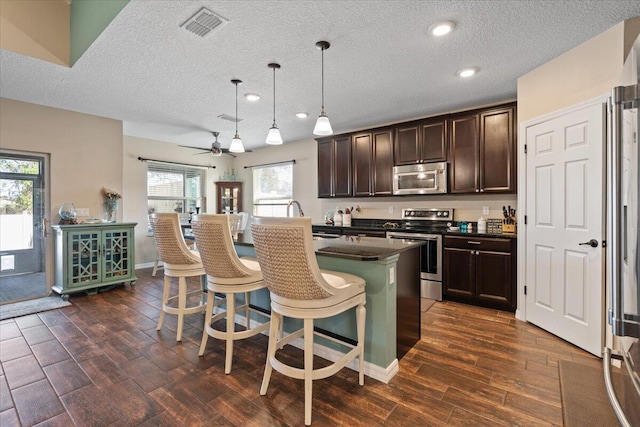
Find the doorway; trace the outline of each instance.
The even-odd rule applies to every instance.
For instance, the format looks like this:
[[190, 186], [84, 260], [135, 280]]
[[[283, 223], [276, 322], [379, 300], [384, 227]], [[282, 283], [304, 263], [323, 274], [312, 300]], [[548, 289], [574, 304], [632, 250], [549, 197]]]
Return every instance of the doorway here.
[[45, 217], [45, 199], [44, 195], [45, 179], [45, 157], [35, 155], [11, 153], [0, 153], [0, 304], [46, 296], [47, 292], [45, 273], [45, 251], [43, 222]]

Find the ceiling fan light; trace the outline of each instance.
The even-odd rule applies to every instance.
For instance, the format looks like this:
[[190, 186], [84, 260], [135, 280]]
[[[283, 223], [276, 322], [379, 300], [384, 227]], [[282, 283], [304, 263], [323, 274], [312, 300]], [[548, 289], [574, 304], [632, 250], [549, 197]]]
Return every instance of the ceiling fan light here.
[[313, 132], [314, 135], [324, 136], [333, 134], [333, 131], [330, 122], [328, 118], [323, 111], [318, 118], [315, 126]]
[[279, 145], [283, 144], [283, 141], [279, 130], [278, 127], [274, 125], [269, 130], [266, 140], [266, 144], [273, 145]]
[[229, 149], [230, 152], [235, 153], [241, 153], [245, 152], [245, 150], [241, 139], [237, 133], [232, 140]]

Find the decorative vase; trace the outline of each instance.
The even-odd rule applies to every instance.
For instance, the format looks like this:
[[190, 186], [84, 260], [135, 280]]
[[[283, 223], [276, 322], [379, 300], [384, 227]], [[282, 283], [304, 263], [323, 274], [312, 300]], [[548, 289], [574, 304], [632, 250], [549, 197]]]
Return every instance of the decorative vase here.
[[118, 200], [107, 200], [104, 202], [105, 212], [105, 220], [106, 220], [110, 222], [116, 222], [118, 209]]
[[69, 221], [71, 222], [75, 220], [77, 216], [77, 212], [73, 203], [66, 202], [61, 204], [59, 211], [60, 218], [64, 221]]

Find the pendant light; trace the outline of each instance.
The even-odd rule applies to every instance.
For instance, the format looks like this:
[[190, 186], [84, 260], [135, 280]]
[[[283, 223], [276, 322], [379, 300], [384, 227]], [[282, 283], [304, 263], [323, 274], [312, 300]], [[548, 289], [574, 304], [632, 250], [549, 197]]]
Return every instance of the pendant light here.
[[316, 43], [316, 47], [321, 50], [322, 54], [322, 106], [321, 113], [317, 120], [313, 133], [316, 135], [326, 136], [327, 135], [331, 135], [333, 132], [331, 125], [327, 116], [324, 110], [324, 51], [330, 47], [330, 43], [326, 41], [319, 41]]
[[238, 85], [242, 83], [242, 81], [237, 79], [230, 80], [236, 86], [235, 93], [235, 120], [236, 128], [235, 135], [232, 140], [229, 148], [229, 152], [238, 153], [246, 152], [245, 151], [242, 141], [238, 133]]
[[272, 126], [269, 130], [266, 140], [266, 144], [275, 145], [279, 145], [284, 144], [279, 130], [276, 123], [275, 116], [275, 107], [276, 91], [275, 80], [276, 69], [280, 69], [280, 65], [276, 63], [269, 63], [268, 67], [273, 69], [273, 122]]

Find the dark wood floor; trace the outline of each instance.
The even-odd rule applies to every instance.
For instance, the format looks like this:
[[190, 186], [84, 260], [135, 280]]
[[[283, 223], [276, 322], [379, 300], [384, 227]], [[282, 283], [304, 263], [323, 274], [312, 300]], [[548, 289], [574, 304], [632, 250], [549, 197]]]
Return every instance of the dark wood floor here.
[[[236, 343], [232, 374], [224, 375], [224, 343], [210, 338], [204, 358], [197, 355], [202, 328], [202, 314], [189, 315], [181, 344], [175, 342], [175, 316], [166, 316], [163, 331], [155, 332], [163, 276], [151, 277], [151, 269], [139, 270], [137, 287], [124, 286], [92, 296], [72, 296], [70, 307], [0, 322], [0, 426], [134, 426], [266, 426], [303, 425], [303, 383], [274, 372], [267, 397], [258, 396], [268, 337], [260, 336]], [[364, 388], [357, 385], [357, 373], [346, 368], [331, 378], [314, 382], [313, 426], [431, 426], [562, 425], [561, 405], [557, 364], [560, 359], [599, 363], [596, 358], [531, 325], [515, 320], [513, 314], [443, 301], [423, 314], [423, 338], [400, 362], [400, 372], [388, 385], [366, 377]], [[282, 358], [301, 357], [301, 351], [287, 346]]]

